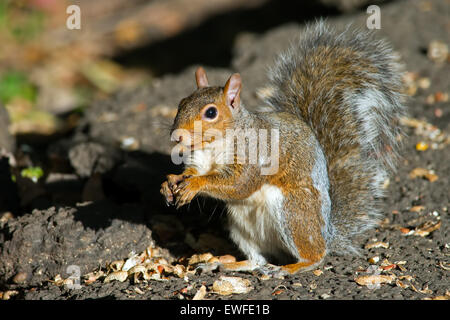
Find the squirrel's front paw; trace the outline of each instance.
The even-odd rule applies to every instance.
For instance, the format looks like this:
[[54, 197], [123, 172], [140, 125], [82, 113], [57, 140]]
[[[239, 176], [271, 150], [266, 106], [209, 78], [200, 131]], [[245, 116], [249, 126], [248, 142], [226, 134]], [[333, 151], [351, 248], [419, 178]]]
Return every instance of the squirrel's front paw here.
[[200, 190], [200, 177], [189, 177], [180, 182], [173, 190], [173, 194], [174, 194], [176, 199], [175, 201], [175, 205], [177, 209], [186, 204], [190, 203], [191, 201], [197, 194]]
[[180, 175], [171, 174], [167, 175], [167, 181], [163, 182], [161, 186], [160, 192], [165, 198], [167, 206], [173, 204], [174, 200], [174, 190], [178, 188], [178, 184], [188, 178], [191, 176], [181, 174], [181, 175]]
[[166, 203], [169, 207], [172, 204], [174, 199], [172, 191], [169, 186], [168, 181], [164, 181], [161, 186], [160, 193], [165, 197]]

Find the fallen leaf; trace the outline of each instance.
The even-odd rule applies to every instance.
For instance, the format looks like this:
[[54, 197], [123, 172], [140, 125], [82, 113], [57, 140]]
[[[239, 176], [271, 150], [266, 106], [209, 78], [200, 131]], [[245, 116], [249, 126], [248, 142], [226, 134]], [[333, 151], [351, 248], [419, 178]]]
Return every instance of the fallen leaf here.
[[411, 287], [413, 291], [424, 294], [431, 294], [434, 292], [428, 288], [428, 284], [425, 285], [423, 289], [420, 290], [415, 287], [415, 286], [411, 284]]
[[396, 280], [396, 284], [397, 286], [403, 288], [401, 289], [405, 289], [409, 287], [410, 286], [405, 284], [399, 280]]

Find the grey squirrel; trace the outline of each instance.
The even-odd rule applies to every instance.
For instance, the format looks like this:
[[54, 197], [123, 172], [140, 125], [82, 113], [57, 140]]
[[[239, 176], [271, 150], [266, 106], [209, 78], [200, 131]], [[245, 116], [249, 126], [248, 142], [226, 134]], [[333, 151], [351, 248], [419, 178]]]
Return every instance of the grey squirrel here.
[[[172, 129], [172, 139], [189, 151], [184, 172], [178, 175], [170, 174], [160, 188], [168, 203], [179, 207], [188, 203], [198, 194], [223, 200], [227, 206], [231, 237], [249, 259], [226, 265], [228, 269], [243, 270], [262, 269], [287, 273], [309, 270], [320, 264], [328, 253], [359, 253], [358, 247], [352, 241], [352, 237], [378, 225], [381, 215], [378, 203], [383, 196], [383, 182], [395, 165], [398, 152], [398, 138], [402, 134], [397, 121], [404, 112], [400, 65], [391, 48], [383, 41], [374, 39], [371, 33], [362, 31], [335, 33], [324, 21], [319, 21], [309, 27], [287, 51], [279, 55], [269, 73], [270, 93], [260, 111], [249, 111], [240, 100], [242, 81], [239, 74], [233, 74], [223, 87], [210, 86], [204, 69], [200, 67], [196, 72], [197, 90], [180, 102]], [[234, 161], [228, 164], [217, 160], [227, 152], [218, 138], [213, 139], [205, 133], [212, 129], [226, 135], [229, 129], [237, 130], [249, 128], [275, 130], [279, 133], [278, 169], [274, 174], [261, 175], [261, 159], [253, 163]], [[195, 134], [195, 123], [202, 124], [202, 135], [194, 144], [191, 139]], [[269, 264], [272, 258], [283, 266]], [[187, 138], [180, 130], [188, 133]]]

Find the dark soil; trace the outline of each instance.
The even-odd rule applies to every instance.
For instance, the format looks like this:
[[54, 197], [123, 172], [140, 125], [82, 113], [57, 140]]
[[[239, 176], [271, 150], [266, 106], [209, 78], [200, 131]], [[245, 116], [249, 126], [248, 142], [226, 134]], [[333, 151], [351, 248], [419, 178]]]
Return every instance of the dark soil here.
[[[56, 141], [45, 149], [45, 157], [39, 160], [50, 174], [25, 192], [19, 188], [20, 207], [26, 209], [25, 213], [11, 209], [13, 216], [0, 216], [0, 291], [17, 290], [17, 299], [168, 299], [191, 298], [203, 283], [210, 291], [212, 284], [225, 272], [211, 272], [189, 277], [188, 281], [172, 277], [167, 281], [152, 281], [135, 284], [130, 280], [105, 283], [97, 281], [89, 285], [82, 284], [81, 289], [71, 289], [48, 282], [59, 274], [64, 278], [68, 277], [67, 268], [71, 265], [79, 266], [82, 275], [106, 266], [111, 261], [127, 258], [131, 251], [138, 253], [153, 243], [162, 248], [164, 256], [169, 260], [198, 253], [211, 252], [215, 255], [232, 254], [239, 259], [243, 258], [227, 236], [226, 215], [222, 204], [201, 198], [179, 211], [167, 207], [159, 193], [159, 187], [166, 174], [181, 171], [170, 161], [168, 132], [179, 100], [194, 90], [194, 66], [188, 66], [183, 71], [156, 79], [149, 87], [130, 92], [121, 92], [109, 100], [97, 102], [90, 107], [81, 124], [72, 136]], [[450, 288], [449, 273], [449, 203], [450, 151], [448, 144], [440, 149], [416, 150], [416, 144], [425, 139], [406, 126], [408, 137], [405, 141], [398, 172], [391, 177], [383, 207], [387, 218], [380, 227], [365, 234], [358, 239], [361, 248], [374, 241], [389, 242], [389, 248], [364, 249], [361, 257], [328, 256], [320, 269], [323, 274], [309, 272], [278, 279], [263, 280], [250, 273], [226, 273], [251, 280], [254, 289], [246, 294], [238, 294], [224, 297], [208, 292], [207, 299], [419, 299], [445, 295]], [[400, 54], [408, 70], [430, 79], [431, 88], [421, 89], [407, 101], [410, 117], [424, 120], [436, 126], [446, 134], [450, 134], [450, 102], [426, 103], [426, 97], [438, 91], [448, 92], [450, 85], [450, 63], [436, 64], [427, 57], [427, 47], [433, 39], [450, 44], [449, 1], [429, 1], [397, 1], [381, 6], [381, 30], [377, 31], [378, 36], [388, 39]], [[265, 34], [242, 33], [235, 39], [231, 62], [228, 68], [206, 67], [210, 83], [222, 85], [233, 71], [240, 71], [244, 84], [243, 100], [250, 108], [258, 104], [257, 89], [264, 87], [267, 67], [271, 64], [276, 53], [285, 48], [303, 29], [305, 25], [293, 22], [269, 29]], [[371, 289], [359, 285], [353, 280], [370, 266], [368, 258], [378, 256], [391, 262], [406, 261], [403, 271], [397, 268], [391, 271], [398, 278], [411, 275], [414, 280], [400, 280], [409, 287], [403, 288], [395, 282]], [[329, 18], [329, 23], [340, 29], [351, 21], [355, 27], [366, 28], [367, 13], [362, 12]], [[400, 227], [413, 229], [424, 222], [440, 220], [442, 226], [425, 237], [404, 234]], [[432, 169], [439, 178], [433, 182], [419, 178], [411, 179], [408, 174], [416, 167]], [[187, 240], [188, 236], [198, 240], [194, 249]], [[424, 206], [422, 212], [410, 212], [411, 207]], [[22, 272], [27, 276], [19, 282], [14, 276]], [[127, 141], [132, 142], [124, 148], [119, 147]], [[188, 286], [190, 290], [179, 292]]]

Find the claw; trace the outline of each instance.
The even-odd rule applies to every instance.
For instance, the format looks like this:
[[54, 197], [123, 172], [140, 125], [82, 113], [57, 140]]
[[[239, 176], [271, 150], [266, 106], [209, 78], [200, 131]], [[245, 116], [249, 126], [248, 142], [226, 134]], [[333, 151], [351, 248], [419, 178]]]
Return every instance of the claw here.
[[173, 194], [168, 185], [167, 181], [161, 185], [160, 193], [164, 196], [167, 207], [174, 203], [173, 202], [174, 198], [173, 199]]
[[255, 269], [256, 272], [261, 274], [264, 275], [269, 276], [273, 278], [284, 278], [287, 274], [288, 276], [288, 272], [282, 268], [282, 267], [270, 264], [266, 264]]

